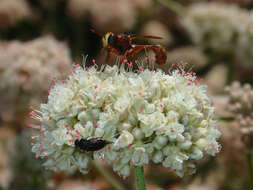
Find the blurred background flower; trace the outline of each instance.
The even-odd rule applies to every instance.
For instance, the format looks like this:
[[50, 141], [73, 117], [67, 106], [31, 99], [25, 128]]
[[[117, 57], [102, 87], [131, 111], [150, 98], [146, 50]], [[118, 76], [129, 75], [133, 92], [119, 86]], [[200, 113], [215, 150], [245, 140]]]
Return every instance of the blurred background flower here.
[[[214, 117], [222, 134], [219, 142], [223, 148], [216, 158], [207, 156], [196, 163], [198, 169], [196, 174], [190, 177], [179, 178], [169, 169], [153, 163], [145, 167], [145, 172], [148, 182], [147, 189], [201, 189], [224, 190], [253, 189], [253, 165], [251, 161], [252, 143], [252, 102], [253, 66], [252, 61], [253, 55], [252, 10], [253, 0], [105, 0], [0, 0], [0, 150], [0, 189], [50, 189], [79, 188], [102, 189], [134, 189], [134, 176], [129, 168], [125, 168], [124, 172], [131, 172], [130, 176], [124, 180], [113, 174], [112, 168], [102, 161], [93, 166], [88, 175], [83, 175], [75, 170], [71, 170], [66, 173], [52, 173], [39, 167], [41, 160], [33, 157], [29, 151], [31, 141], [27, 139], [31, 132], [24, 131], [24, 127], [27, 123], [30, 127], [37, 123], [29, 118], [29, 107], [38, 108], [41, 102], [47, 103], [48, 91], [52, 86], [68, 75], [74, 61], [82, 66], [83, 55], [88, 55], [86, 65], [93, 65], [92, 59], [105, 60], [106, 54], [106, 49], [101, 51], [102, 44], [101, 37], [89, 31], [93, 28], [101, 34], [108, 32], [123, 32], [141, 35], [151, 35], [164, 37], [160, 40], [133, 40], [133, 44], [162, 44], [168, 52], [166, 64], [162, 67], [154, 65], [169, 74], [176, 68], [183, 67], [185, 71], [195, 73], [198, 77], [201, 84], [207, 85], [207, 91], [215, 108]], [[153, 59], [154, 53], [143, 49], [137, 56], [138, 62], [145, 62], [147, 57]], [[137, 155], [142, 155], [144, 149], [138, 149], [135, 154], [135, 164], [145, 160], [145, 156], [141, 161]], [[138, 136], [142, 136], [137, 129], [130, 132]], [[110, 63], [119, 58], [114, 55]], [[155, 161], [160, 157], [157, 153]], [[122, 101], [118, 106], [124, 105]]]
[[10, 27], [12, 27], [19, 23], [20, 21], [27, 20], [31, 20], [32, 18], [32, 10], [27, 1], [25, 0], [1, 0], [0, 3], [1, 4], [0, 9], [0, 27], [3, 29], [7, 29]]
[[36, 102], [45, 99], [45, 97], [53, 79], [59, 78], [62, 74], [66, 73], [70, 68], [71, 62], [70, 53], [66, 44], [58, 42], [58, 41], [51, 37], [43, 37], [38, 39], [24, 43], [19, 41], [5, 42], [0, 43], [1, 54], [0, 55], [0, 71], [1, 73], [0, 78], [1, 82], [0, 87], [1, 100], [0, 107], [1, 119], [5, 121], [15, 121], [20, 122], [21, 117], [27, 118], [27, 113], [31, 104], [36, 105]]
[[236, 43], [236, 39], [241, 23], [245, 22], [248, 16], [246, 11], [242, 9], [235, 5], [229, 5], [218, 3], [213, 2], [211, 3], [199, 3], [189, 6], [186, 12], [183, 17], [181, 22], [187, 31], [192, 41], [197, 45], [204, 48], [209, 49], [216, 52], [229, 53], [234, 50], [234, 47]]

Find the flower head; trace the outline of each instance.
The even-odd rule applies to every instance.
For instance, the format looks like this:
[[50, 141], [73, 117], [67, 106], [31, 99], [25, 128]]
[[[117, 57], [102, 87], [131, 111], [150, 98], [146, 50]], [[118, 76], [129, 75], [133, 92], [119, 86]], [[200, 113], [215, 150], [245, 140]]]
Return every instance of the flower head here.
[[1, 0], [0, 13], [0, 28], [6, 29], [15, 25], [19, 22], [23, 20], [30, 19], [31, 21], [32, 15], [32, 11], [28, 4], [25, 0]]
[[220, 3], [210, 2], [212, 3], [196, 3], [190, 6], [186, 14], [182, 18], [181, 22], [188, 32], [193, 42], [198, 45], [204, 48], [208, 48], [213, 50], [216, 52], [229, 52], [233, 51], [237, 41], [236, 40], [241, 23], [245, 22], [247, 19], [247, 12], [234, 5], [228, 5]]
[[238, 81], [236, 81], [226, 88], [226, 89], [229, 99], [228, 108], [234, 115], [241, 132], [241, 134], [243, 137], [244, 144], [248, 147], [247, 148], [251, 150], [252, 146], [253, 138], [253, 91], [252, 87], [248, 84], [241, 85]]
[[[102, 159], [112, 164], [114, 170], [124, 177], [129, 176], [131, 163], [138, 166], [142, 166], [150, 162], [161, 163], [175, 171], [178, 175], [182, 176], [186, 173], [192, 173], [194, 169], [194, 161], [202, 158], [205, 153], [214, 155], [219, 152], [220, 146], [216, 140], [220, 135], [213, 120], [214, 110], [206, 93], [206, 87], [198, 84], [196, 76], [181, 69], [173, 70], [170, 74], [166, 74], [161, 71], [151, 71], [147, 69], [137, 73], [121, 69], [116, 66], [106, 66], [103, 72], [98, 70], [94, 67], [84, 69], [80, 67], [76, 67], [73, 72], [63, 84], [59, 82], [51, 88], [47, 103], [41, 105], [40, 117], [36, 117], [41, 121], [40, 127], [41, 131], [32, 149], [38, 156], [48, 160], [43, 164], [48, 168], [65, 170], [75, 167], [86, 173], [89, 169], [91, 159]], [[97, 151], [91, 152], [82, 152], [74, 145], [75, 139], [91, 139], [95, 137], [101, 138], [113, 143]]]
[[0, 42], [0, 51], [2, 52], [0, 56], [0, 73], [1, 71], [0, 80], [1, 80], [0, 87], [0, 93], [2, 100], [0, 104], [0, 115], [1, 119], [6, 120], [6, 115], [14, 119], [19, 118], [16, 114], [22, 115], [23, 113], [31, 102], [38, 102], [47, 94], [50, 84], [55, 77], [59, 78], [62, 74], [62, 72], [67, 72], [70, 68], [71, 59], [70, 56], [70, 52], [66, 44], [60, 42], [51, 37], [43, 37], [27, 42], [14, 41], [8, 42]]
[[92, 24], [98, 29], [104, 31], [121, 32], [133, 28], [136, 18], [136, 10], [134, 4], [128, 0], [106, 0], [108, 1], [100, 0], [95, 1], [85, 0], [72, 0], [68, 2], [67, 8], [70, 15], [78, 19], [82, 19], [88, 15], [90, 15]]

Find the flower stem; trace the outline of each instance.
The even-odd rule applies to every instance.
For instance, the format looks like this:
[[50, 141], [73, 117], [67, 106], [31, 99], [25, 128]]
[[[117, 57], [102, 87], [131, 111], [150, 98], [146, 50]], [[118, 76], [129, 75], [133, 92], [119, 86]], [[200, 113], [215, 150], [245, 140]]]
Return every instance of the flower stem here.
[[246, 151], [247, 165], [248, 163], [249, 177], [252, 190], [253, 188], [253, 168], [252, 157], [252, 153], [250, 151]]
[[137, 187], [137, 190], [146, 190], [146, 187], [144, 175], [144, 171], [143, 166], [135, 166], [136, 181], [137, 185], [136, 183]]
[[106, 181], [116, 190], [127, 190], [122, 186], [123, 185], [119, 183], [106, 169], [101, 166], [99, 165], [101, 164], [94, 162], [96, 161], [91, 162], [93, 163], [93, 166], [101, 176], [103, 176]]
[[227, 121], [228, 122], [236, 120], [235, 119], [233, 116], [219, 115], [216, 114], [215, 116], [215, 120]]
[[157, 0], [157, 1], [168, 8], [173, 11], [177, 14], [180, 15], [184, 10], [183, 6], [175, 0]]

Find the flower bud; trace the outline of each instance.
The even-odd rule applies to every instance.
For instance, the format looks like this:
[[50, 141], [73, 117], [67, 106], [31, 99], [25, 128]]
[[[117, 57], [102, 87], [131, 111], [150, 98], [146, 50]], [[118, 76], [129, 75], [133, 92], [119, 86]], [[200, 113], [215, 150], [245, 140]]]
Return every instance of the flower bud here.
[[164, 136], [157, 136], [154, 141], [153, 143], [155, 148], [159, 150], [160, 149], [167, 144], [168, 140], [168, 138]]
[[144, 148], [140, 147], [136, 147], [138, 148], [135, 148], [132, 158], [132, 161], [134, 165], [139, 166], [143, 166], [143, 165], [148, 163], [149, 162], [149, 158]]
[[115, 149], [125, 148], [126, 147], [130, 145], [131, 145], [132, 141], [133, 143], [134, 138], [132, 134], [125, 130], [123, 131], [122, 132], [119, 138], [115, 141], [114, 146]]
[[162, 151], [158, 151], [160, 150], [156, 151], [152, 158], [152, 161], [157, 164], [157, 163], [161, 163], [163, 159], [163, 155]]
[[143, 131], [138, 128], [134, 128], [132, 134], [133, 132], [134, 137], [139, 140], [140, 140], [144, 137], [144, 133], [142, 132]]

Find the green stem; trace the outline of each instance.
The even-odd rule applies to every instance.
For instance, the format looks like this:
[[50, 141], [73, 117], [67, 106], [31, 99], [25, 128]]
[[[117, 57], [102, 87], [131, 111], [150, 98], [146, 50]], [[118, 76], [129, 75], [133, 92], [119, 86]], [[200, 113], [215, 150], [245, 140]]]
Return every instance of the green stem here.
[[248, 165], [249, 175], [250, 179], [251, 189], [253, 189], [253, 168], [252, 157], [252, 153], [250, 151], [246, 151], [246, 156]]
[[236, 70], [236, 62], [234, 61], [235, 59], [232, 55], [228, 55], [227, 58], [228, 64], [229, 62], [228, 66], [229, 64], [228, 70], [226, 82], [226, 84], [229, 84], [233, 81]]
[[116, 190], [127, 190], [122, 186], [123, 185], [119, 183], [108, 171], [99, 164], [94, 161], [93, 162], [93, 166], [101, 176], [103, 176], [106, 181]]
[[157, 1], [168, 8], [173, 11], [177, 14], [179, 15], [183, 12], [184, 8], [182, 5], [174, 0], [157, 0]]
[[138, 190], [146, 190], [146, 187], [144, 175], [144, 171], [143, 166], [135, 166], [136, 181], [137, 189]]
[[228, 116], [220, 115], [215, 115], [214, 119], [217, 120], [226, 121], [230, 122], [228, 121], [233, 121], [236, 119], [232, 116]]

